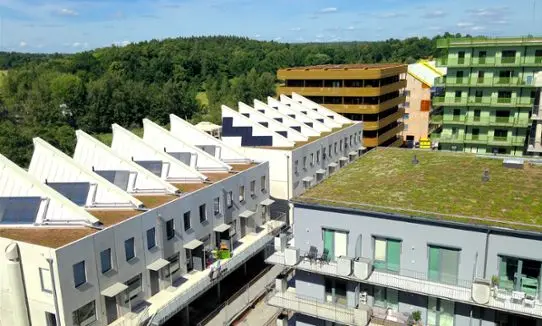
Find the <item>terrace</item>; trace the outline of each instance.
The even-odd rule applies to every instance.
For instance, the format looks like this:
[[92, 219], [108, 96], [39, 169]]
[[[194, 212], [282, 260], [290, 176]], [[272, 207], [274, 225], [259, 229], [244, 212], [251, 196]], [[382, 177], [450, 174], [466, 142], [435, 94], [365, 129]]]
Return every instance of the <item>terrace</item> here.
[[[502, 160], [479, 157], [473, 154], [419, 151], [388, 148], [373, 150], [297, 198], [297, 202], [354, 208], [364, 210], [398, 214], [405, 218], [416, 217], [531, 231], [542, 232], [542, 201], [537, 191], [542, 187], [542, 167], [526, 163], [523, 169], [512, 169], [504, 167]], [[490, 181], [482, 182], [482, 175], [485, 169], [489, 169]], [[419, 162], [413, 165], [414, 154]]]

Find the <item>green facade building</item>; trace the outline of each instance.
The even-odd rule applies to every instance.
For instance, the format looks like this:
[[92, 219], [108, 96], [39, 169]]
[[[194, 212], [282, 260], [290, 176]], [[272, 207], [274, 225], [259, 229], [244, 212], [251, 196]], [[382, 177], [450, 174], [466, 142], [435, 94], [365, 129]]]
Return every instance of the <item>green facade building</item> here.
[[442, 107], [442, 115], [433, 115], [434, 122], [441, 122], [442, 126], [431, 135], [432, 141], [438, 141], [440, 149], [481, 153], [493, 153], [517, 156], [542, 152], [540, 140], [542, 130], [538, 120], [539, 88], [542, 84], [542, 38], [528, 37], [524, 38], [459, 38], [438, 40], [437, 47], [443, 50], [443, 56], [437, 60], [437, 65], [447, 67], [447, 76], [438, 79], [435, 85], [444, 89], [439, 96], [433, 97], [433, 108]]

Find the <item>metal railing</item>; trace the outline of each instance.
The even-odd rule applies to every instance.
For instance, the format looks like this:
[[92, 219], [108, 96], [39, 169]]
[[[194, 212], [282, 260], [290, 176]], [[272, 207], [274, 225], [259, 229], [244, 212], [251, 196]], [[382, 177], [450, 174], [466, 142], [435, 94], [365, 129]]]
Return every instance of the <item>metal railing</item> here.
[[263, 249], [273, 238], [272, 234], [267, 234], [256, 241], [244, 250], [238, 253], [234, 253], [233, 257], [221, 265], [221, 274], [216, 278], [204, 277], [192, 285], [181, 294], [167, 302], [153, 317], [150, 323], [153, 325], [161, 325], [187, 305], [194, 299], [228, 275], [239, 266], [245, 262]]

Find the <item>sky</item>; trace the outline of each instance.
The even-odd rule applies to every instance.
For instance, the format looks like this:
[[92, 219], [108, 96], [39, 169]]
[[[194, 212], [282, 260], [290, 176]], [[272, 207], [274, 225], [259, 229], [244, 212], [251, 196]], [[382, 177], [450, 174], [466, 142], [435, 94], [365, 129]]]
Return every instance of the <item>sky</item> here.
[[430, 37], [443, 32], [464, 33], [475, 35], [500, 36], [542, 35], [542, 0], [208, 0], [60, 0], [56, 1], [34, 0], [0, 0], [0, 50], [28, 52], [77, 52], [112, 45], [123, 46], [133, 42], [182, 36], [205, 35], [228, 35], [245, 36], [253, 39], [291, 42], [364, 41], [426, 36]]

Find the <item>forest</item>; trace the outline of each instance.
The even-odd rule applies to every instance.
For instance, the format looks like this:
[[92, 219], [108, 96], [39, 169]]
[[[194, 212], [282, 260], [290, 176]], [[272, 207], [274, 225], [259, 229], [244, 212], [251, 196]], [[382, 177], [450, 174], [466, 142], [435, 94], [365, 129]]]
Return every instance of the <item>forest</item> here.
[[205, 120], [220, 122], [220, 105], [225, 104], [235, 108], [238, 101], [251, 103], [253, 98], [264, 99], [268, 96], [274, 96], [277, 83], [276, 70], [283, 67], [324, 64], [396, 62], [411, 63], [419, 59], [437, 56], [436, 38], [452, 36], [447, 34], [432, 39], [426, 38], [391, 39], [377, 42], [321, 43], [293, 44], [259, 41], [233, 36], [196, 37], [146, 41], [122, 47], [113, 46], [74, 54], [40, 54], [0, 53], [0, 153], [22, 166], [28, 165], [32, 152], [32, 137], [40, 136], [68, 154], [74, 150], [76, 128], [94, 134], [108, 133], [113, 122], [131, 129], [138, 128], [145, 117], [164, 125], [168, 123], [168, 115], [172, 113], [194, 122]]

